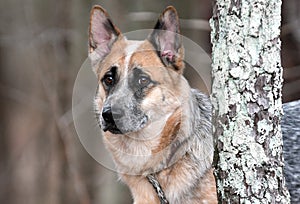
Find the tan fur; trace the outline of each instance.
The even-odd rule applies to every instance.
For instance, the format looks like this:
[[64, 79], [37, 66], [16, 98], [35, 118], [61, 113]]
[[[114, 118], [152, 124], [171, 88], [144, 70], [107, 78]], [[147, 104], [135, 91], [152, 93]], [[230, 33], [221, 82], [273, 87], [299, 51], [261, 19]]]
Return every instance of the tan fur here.
[[156, 148], [152, 150], [152, 154], [155, 154], [161, 151], [171, 144], [172, 140], [173, 141], [177, 134], [180, 128], [181, 123], [181, 111], [178, 109], [173, 115], [169, 117], [164, 127], [160, 136], [160, 139], [159, 144]]
[[[161, 185], [168, 197], [172, 197], [172, 194], [181, 193], [175, 190], [179, 189], [185, 189], [186, 182], [193, 182], [189, 175], [188, 176], [184, 170], [186, 167], [186, 161], [180, 161], [171, 169], [167, 169], [160, 172], [157, 176], [159, 181]], [[152, 186], [144, 176], [136, 176], [122, 175], [121, 178], [130, 188], [136, 204], [158, 204], [160, 203], [156, 194]], [[209, 170], [201, 180], [203, 181], [200, 186], [196, 188], [197, 195], [191, 200], [181, 203], [184, 204], [217, 204], [216, 193], [216, 187], [213, 174], [213, 170]], [[172, 203], [172, 200], [169, 202]]]

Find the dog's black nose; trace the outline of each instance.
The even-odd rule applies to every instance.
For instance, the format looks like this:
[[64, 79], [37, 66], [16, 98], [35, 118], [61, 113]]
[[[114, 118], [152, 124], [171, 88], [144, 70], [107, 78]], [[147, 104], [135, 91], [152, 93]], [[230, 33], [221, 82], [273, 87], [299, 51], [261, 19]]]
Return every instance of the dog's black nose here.
[[110, 106], [105, 106], [107, 107], [104, 107], [102, 112], [102, 116], [105, 122], [109, 125], [113, 125], [115, 124], [111, 108]]
[[121, 118], [122, 117], [122, 113], [120, 109], [115, 108], [112, 110], [111, 106], [104, 106], [102, 112], [102, 117], [104, 121], [103, 126], [104, 127], [102, 127], [104, 131], [110, 131], [112, 133], [117, 134], [121, 134], [121, 132], [119, 128], [117, 126], [115, 121]]

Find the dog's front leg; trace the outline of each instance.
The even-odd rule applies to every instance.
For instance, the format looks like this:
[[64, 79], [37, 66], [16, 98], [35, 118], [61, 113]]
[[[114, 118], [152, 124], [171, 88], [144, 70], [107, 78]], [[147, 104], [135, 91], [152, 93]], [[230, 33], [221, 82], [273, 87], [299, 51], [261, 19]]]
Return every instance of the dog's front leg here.
[[160, 202], [156, 193], [153, 187], [146, 178], [142, 176], [138, 176], [122, 175], [121, 178], [129, 187], [131, 191], [134, 200], [134, 204], [160, 204]]

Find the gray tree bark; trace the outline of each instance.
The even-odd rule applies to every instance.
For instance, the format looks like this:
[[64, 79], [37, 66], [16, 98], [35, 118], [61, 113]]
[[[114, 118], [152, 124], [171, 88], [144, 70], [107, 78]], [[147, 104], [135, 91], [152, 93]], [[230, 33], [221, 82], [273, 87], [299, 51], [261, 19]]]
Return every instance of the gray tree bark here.
[[212, 73], [213, 77], [212, 94], [214, 133], [216, 140], [216, 149], [214, 161], [219, 203], [289, 203], [289, 194], [285, 184], [283, 173], [282, 140], [280, 125], [282, 110], [281, 92], [282, 86], [282, 71], [280, 55], [281, 42], [279, 37], [280, 33], [281, 13], [281, 0], [216, 0], [214, 15], [210, 22], [212, 28], [211, 39], [213, 46], [213, 68]]

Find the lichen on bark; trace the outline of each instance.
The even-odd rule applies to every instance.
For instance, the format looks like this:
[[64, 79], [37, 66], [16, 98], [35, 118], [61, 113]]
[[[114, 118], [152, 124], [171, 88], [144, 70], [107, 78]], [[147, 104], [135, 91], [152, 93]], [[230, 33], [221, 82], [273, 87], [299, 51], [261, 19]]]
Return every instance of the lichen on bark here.
[[281, 0], [216, 0], [214, 15], [210, 22], [212, 30], [211, 39], [213, 45], [212, 64], [213, 68], [212, 73], [213, 78], [211, 99], [213, 106], [213, 113], [214, 133], [216, 148], [214, 163], [215, 167], [215, 174], [217, 178], [218, 195], [220, 203], [289, 203], [289, 194], [286, 188], [283, 173], [282, 140], [280, 121], [282, 113], [281, 91], [282, 85], [282, 70], [280, 56], [281, 41], [279, 37], [280, 33], [281, 13]]

